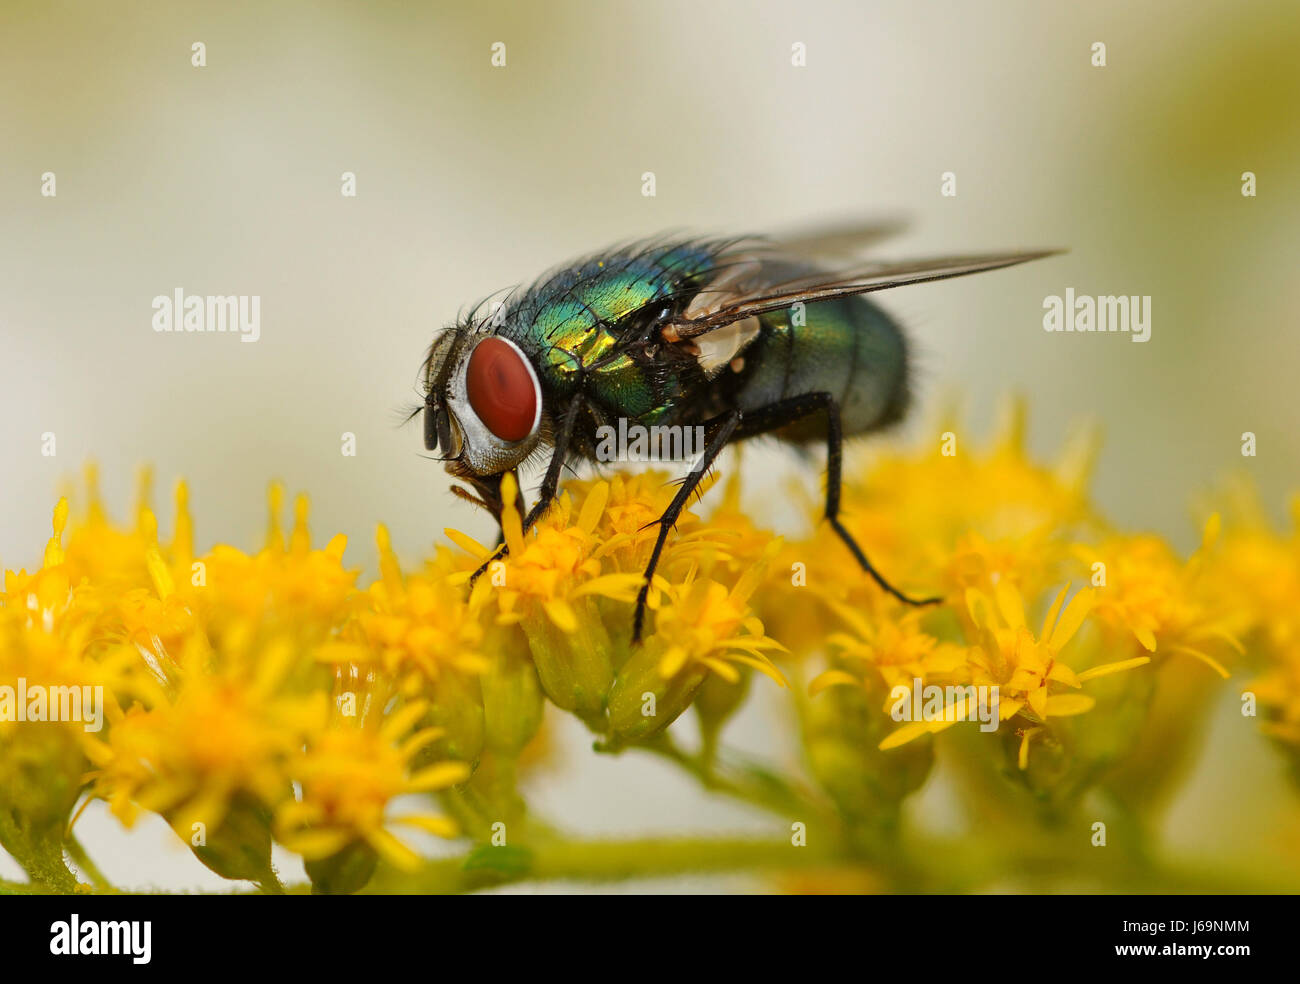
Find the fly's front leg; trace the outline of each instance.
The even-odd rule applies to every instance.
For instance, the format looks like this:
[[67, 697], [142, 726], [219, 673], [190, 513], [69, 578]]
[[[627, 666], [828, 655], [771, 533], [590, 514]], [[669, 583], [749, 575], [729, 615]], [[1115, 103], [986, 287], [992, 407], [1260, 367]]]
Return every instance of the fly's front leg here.
[[712, 432], [699, 464], [688, 473], [671, 502], [663, 514], [656, 522], [648, 525], [659, 525], [659, 532], [649, 561], [644, 573], [644, 580], [637, 598], [634, 619], [632, 642], [637, 644], [641, 637], [650, 586], [668, 536], [693, 492], [719, 453], [732, 437], [743, 417], [742, 411], [735, 410], [707, 422], [704, 426]]
[[[568, 454], [577, 418], [584, 404], [583, 392], [579, 390], [569, 402], [556, 437], [553, 453], [541, 486], [538, 500], [522, 519], [522, 531], [527, 532], [546, 511], [556, 498], [561, 473]], [[493, 562], [503, 559], [508, 555], [508, 545], [502, 541], [470, 578], [471, 585], [486, 571]]]
[[527, 532], [537, 520], [539, 520], [556, 498], [560, 478], [568, 453], [577, 419], [585, 403], [583, 391], [579, 389], [570, 401], [562, 420], [560, 430], [556, 438], [554, 450], [540, 489], [538, 500], [523, 519], [523, 531]]

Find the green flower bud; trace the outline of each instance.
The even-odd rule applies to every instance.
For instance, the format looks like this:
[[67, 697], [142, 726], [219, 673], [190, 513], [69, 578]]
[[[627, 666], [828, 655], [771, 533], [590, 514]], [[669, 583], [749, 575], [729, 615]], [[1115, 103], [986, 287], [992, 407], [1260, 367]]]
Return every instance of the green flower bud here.
[[933, 742], [926, 738], [883, 751], [877, 745], [897, 726], [884, 711], [884, 691], [869, 694], [858, 687], [834, 686], [813, 697], [800, 699], [800, 713], [805, 746], [813, 775], [845, 815], [860, 819], [874, 818], [890, 824], [903, 798], [923, 785], [933, 763]]
[[716, 674], [710, 674], [696, 694], [693, 706], [700, 720], [702, 734], [706, 745], [713, 746], [721, 729], [744, 701], [749, 691], [753, 674], [748, 668], [740, 668], [740, 680], [733, 682], [729, 681]]
[[484, 648], [491, 654], [489, 666], [480, 679], [483, 700], [485, 739], [488, 748], [511, 757], [515, 757], [536, 734], [542, 722], [544, 705], [540, 682], [532, 661], [517, 643], [523, 641], [501, 633]]
[[366, 841], [356, 840], [330, 857], [304, 861], [305, 871], [312, 882], [312, 894], [352, 894], [361, 890], [369, 881], [377, 867], [378, 855]]
[[45, 723], [29, 723], [10, 728], [0, 743], [0, 844], [24, 869], [34, 881], [60, 891], [74, 891], [78, 881], [63, 861], [63, 837], [81, 788], [81, 778], [88, 767], [74, 734], [64, 727]]
[[611, 734], [624, 741], [633, 742], [646, 739], [662, 731], [687, 709], [711, 671], [699, 664], [689, 664], [668, 680], [659, 672], [663, 646], [652, 639], [628, 658], [615, 680], [609, 696], [609, 722]]
[[201, 844], [194, 843], [192, 831], [171, 812], [166, 816], [178, 834], [189, 843], [194, 854], [206, 867], [225, 878], [252, 881], [266, 890], [279, 890], [279, 881], [271, 864], [271, 812], [246, 794], [239, 794], [231, 802], [228, 810], [216, 830], [206, 830]]
[[468, 763], [476, 762], [483, 750], [485, 738], [484, 705], [479, 681], [476, 676], [448, 669], [441, 674], [433, 688], [433, 697], [428, 718], [430, 724], [443, 729], [444, 735], [437, 743], [427, 747], [420, 752], [415, 761], [416, 767], [449, 758]]
[[539, 681], [547, 696], [559, 707], [577, 714], [595, 730], [603, 733], [605, 704], [613, 678], [610, 639], [590, 597], [581, 597], [571, 602], [577, 619], [570, 632], [557, 626], [545, 612], [538, 611], [525, 618], [521, 625], [527, 637]]

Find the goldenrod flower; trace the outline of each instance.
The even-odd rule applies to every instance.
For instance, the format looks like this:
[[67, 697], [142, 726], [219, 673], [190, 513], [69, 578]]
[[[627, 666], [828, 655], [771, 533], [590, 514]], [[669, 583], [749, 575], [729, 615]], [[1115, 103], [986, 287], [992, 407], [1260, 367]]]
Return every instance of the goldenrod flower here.
[[[599, 496], [603, 504], [592, 530], [600, 545], [598, 553], [605, 568], [639, 578], [647, 563], [659, 532], [658, 520], [679, 490], [674, 476], [656, 469], [633, 474], [616, 474], [605, 480], [571, 482], [568, 487], [576, 495]], [[719, 512], [726, 514], [728, 501], [725, 496], [707, 523], [702, 522], [689, 501], [669, 535], [668, 546], [660, 562], [659, 573], [664, 579], [673, 579], [683, 573], [703, 556], [714, 556], [735, 546], [735, 541], [715, 518]], [[694, 494], [695, 501], [702, 502], [717, 478], [717, 472], [704, 476]]]
[[1089, 564], [1105, 574], [1105, 587], [1096, 593], [1095, 617], [1120, 633], [1130, 633], [1147, 652], [1178, 653], [1198, 659], [1226, 679], [1229, 673], [1207, 650], [1212, 645], [1241, 651], [1241, 646], [1230, 632], [1230, 620], [1211, 607], [1210, 599], [1197, 590], [1204, 557], [1217, 537], [1219, 518], [1215, 514], [1206, 525], [1202, 550], [1186, 564], [1181, 563], [1164, 541], [1152, 535], [1108, 538], [1096, 546], [1078, 546], [1075, 551]]
[[[882, 594], [826, 525], [778, 539], [749, 513], [734, 475], [714, 502], [684, 513], [670, 535], [650, 592], [644, 642], [631, 644], [633, 608], [662, 512], [677, 490], [663, 473], [572, 481], [533, 529], [523, 532], [514, 475], [502, 478], [504, 557], [456, 531], [423, 563], [404, 569], [380, 524], [378, 577], [360, 583], [339, 536], [313, 547], [305, 496], [294, 501], [292, 525], [282, 528], [283, 489], [273, 484], [266, 544], [251, 553], [226, 544], [196, 550], [185, 484], [177, 485], [174, 533], [161, 539], [145, 476], [129, 522], [111, 521], [88, 471], [89, 503], [76, 512], [61, 499], [39, 568], [6, 572], [0, 603], [0, 685], [102, 686], [104, 730], [93, 734], [71, 722], [0, 722], [0, 842], [38, 882], [65, 891], [76, 885], [62, 859], [77, 802], [100, 798], [124, 825], [144, 810], [160, 814], [214, 871], [273, 890], [272, 839], [303, 857], [315, 892], [349, 892], [419, 866], [419, 855], [399, 827], [486, 841], [505, 822], [513, 843], [550, 843], [557, 835], [528, 816], [517, 781], [548, 702], [582, 719], [606, 753], [640, 746], [687, 768], [708, 787], [793, 817], [835, 811], [854, 859], [869, 858], [904, 820], [903, 801], [926, 781], [935, 745], [913, 740], [982, 716], [970, 702], [997, 687], [999, 741], [951, 741], [955, 767], [984, 805], [1005, 793], [997, 778], [1008, 753], [1039, 805], [1067, 812], [1104, 773], [1108, 793], [1158, 784], [1171, 741], [1187, 739], [1218, 678], [1180, 660], [1092, 687], [1092, 680], [1137, 669], [1161, 654], [1189, 654], [1223, 673], [1222, 652], [1237, 650], [1253, 668], [1264, 731], [1300, 762], [1300, 534], [1279, 534], [1247, 509], [1208, 523], [1201, 548], [1186, 562], [1158, 537], [1110, 531], [1085, 496], [1086, 445], [1050, 469], [1024, 454], [1021, 417], [987, 450], [950, 424], [937, 446], [881, 453], [845, 487], [843, 517], [875, 563], [905, 587], [942, 593], [944, 603], [916, 611]], [[762, 765], [739, 768], [718, 742], [755, 672], [793, 688], [804, 760], [820, 791]], [[954, 686], [940, 720], [893, 722], [896, 687]], [[703, 725], [698, 754], [665, 733], [692, 706]], [[1094, 584], [1074, 595], [1059, 586], [1083, 560]], [[1026, 610], [1053, 599], [1039, 632], [1028, 628]], [[504, 873], [528, 854], [484, 854]]]
[[1229, 489], [1223, 533], [1211, 550], [1203, 548], [1205, 593], [1218, 600], [1223, 619], [1257, 659], [1258, 673], [1243, 689], [1256, 698], [1264, 715], [1263, 730], [1289, 750], [1296, 765], [1293, 773], [1300, 781], [1300, 601], [1300, 494], [1290, 501], [1291, 529], [1286, 531], [1275, 531], [1253, 486], [1239, 482]]
[[[1077, 692], [1086, 680], [1142, 666], [1150, 661], [1148, 656], [1112, 662], [1077, 671], [1061, 658], [1061, 651], [1080, 629], [1096, 601], [1090, 589], [1079, 591], [1063, 609], [1070, 585], [1062, 588], [1048, 612], [1038, 637], [1027, 627], [1023, 599], [1014, 587], [1004, 581], [998, 584], [992, 599], [975, 589], [967, 591], [967, 609], [980, 637], [968, 651], [969, 682], [978, 688], [998, 687], [998, 716], [1003, 722], [1021, 714], [1036, 725], [1055, 717], [1073, 716], [1093, 709], [1094, 698]], [[941, 732], [957, 721], [974, 719], [974, 707], [948, 708], [940, 720], [913, 721], [896, 730], [880, 744], [882, 748], [897, 747], [924, 734]], [[1022, 745], [1021, 768], [1026, 767], [1029, 736]]]
[[[734, 685], [741, 680], [736, 664], [760, 671], [784, 687], [789, 685], [766, 653], [785, 650], [780, 643], [766, 635], [762, 621], [750, 613], [747, 601], [763, 578], [763, 563], [746, 572], [731, 588], [710, 579], [698, 579], [693, 568], [680, 585], [667, 585], [667, 597], [656, 611], [654, 631], [619, 671], [609, 696], [609, 718], [611, 730], [622, 739], [641, 739], [662, 731], [684, 711], [710, 673]], [[768, 550], [769, 555], [779, 548], [779, 542]]]
[[270, 808], [291, 792], [290, 758], [308, 736], [325, 725], [329, 703], [325, 693], [290, 695], [279, 692], [285, 676], [291, 669], [294, 654], [286, 642], [257, 653], [251, 675], [214, 673], [205, 669], [206, 653], [194, 646], [181, 658], [182, 670], [175, 698], [150, 709], [136, 705], [111, 727], [107, 741], [88, 743], [88, 754], [95, 764], [93, 792], [108, 801], [114, 814], [129, 827], [141, 808], [165, 815], [187, 842], [196, 823], [214, 831], [224, 821], [228, 805], [237, 794], [246, 793]]
[[[825, 641], [836, 651], [836, 668], [826, 670], [809, 683], [809, 694], [814, 697], [829, 686], [862, 686], [870, 693], [889, 692], [900, 685], [910, 689], [914, 682], [947, 684], [962, 682], [969, 677], [966, 646], [942, 642], [919, 627], [925, 613], [914, 610], [896, 617], [885, 616], [871, 619], [843, 606], [837, 606], [838, 614], [855, 629], [855, 633], [831, 633]], [[893, 701], [886, 695], [885, 708]]]
[[509, 552], [504, 560], [491, 560], [495, 553], [460, 533], [448, 530], [448, 536], [478, 559], [492, 562], [480, 582], [491, 587], [499, 609], [498, 624], [519, 624], [527, 638], [544, 689], [557, 706], [574, 711], [598, 729], [616, 662], [615, 644], [604, 625], [596, 600], [602, 598], [633, 602], [643, 578], [638, 574], [602, 572], [603, 542], [594, 530], [603, 515], [610, 491], [608, 483], [599, 482], [587, 489], [576, 521], [572, 517], [573, 498], [565, 493], [526, 535], [514, 503], [519, 490], [512, 474], [502, 481], [504, 539]]
[[441, 735], [436, 727], [412, 730], [427, 712], [427, 704], [416, 701], [389, 716], [378, 728], [368, 725], [365, 719], [336, 718], [331, 727], [315, 733], [291, 763], [291, 772], [302, 783], [302, 798], [283, 801], [275, 812], [275, 831], [282, 844], [310, 860], [330, 857], [357, 841], [363, 841], [387, 861], [408, 870], [419, 863], [418, 855], [388, 828], [400, 823], [448, 838], [457, 835], [456, 824], [438, 814], [418, 813], [388, 817], [389, 805], [400, 795], [438, 791], [468, 779], [472, 769], [460, 762], [441, 762], [413, 770], [412, 763], [419, 753]]
[[193, 590], [194, 603], [213, 631], [221, 631], [249, 620], [282, 623], [304, 641], [326, 639], [348, 615], [352, 604], [360, 602], [356, 586], [357, 571], [345, 569], [341, 561], [347, 544], [344, 535], [334, 536], [323, 549], [312, 549], [307, 524], [308, 502], [305, 496], [297, 497], [294, 507], [295, 524], [286, 542], [278, 521], [283, 492], [278, 484], [273, 484], [269, 493], [270, 520], [266, 547], [252, 556], [231, 546], [219, 545], [201, 560], [206, 566], [204, 590]]
[[1222, 531], [1215, 541], [1202, 547], [1204, 569], [1201, 574], [1207, 595], [1218, 598], [1226, 617], [1231, 619], [1234, 637], [1242, 639], [1257, 631], [1269, 647], [1280, 650], [1300, 641], [1300, 606], [1295, 605], [1300, 593], [1300, 493], [1289, 502], [1290, 530], [1276, 530], [1253, 485], [1237, 480], [1216, 501], [1223, 516]]
[[[1065, 536], [1090, 522], [1092, 513], [1084, 490], [1091, 462], [1092, 443], [1084, 438], [1068, 447], [1054, 468], [1031, 462], [1024, 450], [1024, 407], [1018, 402], [1010, 408], [1005, 426], [986, 451], [961, 427], [949, 421], [939, 428], [942, 438], [920, 453], [886, 451], [872, 457], [858, 474], [847, 473], [842, 520], [879, 569], [888, 571], [899, 586], [955, 589], [975, 586], [990, 591], [993, 575], [1006, 574], [1029, 594], [1036, 594], [1056, 577], [1050, 560], [1058, 563]], [[866, 580], [850, 576], [857, 564], [823, 523], [817, 538], [819, 555], [836, 558], [838, 580], [850, 588]]]
[[[512, 475], [507, 475], [502, 484], [504, 538], [510, 554], [502, 563], [497, 594], [503, 624], [521, 621], [539, 607], [559, 630], [571, 633], [578, 630], [579, 620], [575, 609], [582, 599], [600, 596], [632, 601], [642, 580], [639, 574], [602, 574], [601, 558], [610, 548], [593, 532], [604, 513], [610, 490], [609, 483], [598, 482], [587, 491], [577, 521], [572, 518], [573, 498], [563, 493], [548, 513], [525, 536], [518, 513], [513, 509], [518, 487]], [[449, 530], [447, 535], [477, 558], [487, 561], [494, 553], [460, 532]], [[489, 571], [488, 579], [491, 584], [497, 572]]]
[[785, 679], [764, 653], [771, 651], [783, 651], [785, 647], [765, 635], [761, 620], [749, 615], [747, 602], [762, 575], [760, 570], [750, 570], [731, 588], [712, 580], [697, 580], [692, 571], [681, 585], [669, 585], [669, 602], [661, 606], [656, 614], [654, 634], [663, 650], [658, 663], [659, 672], [666, 680], [674, 677], [690, 664], [699, 664], [732, 683], [740, 678], [732, 662], [759, 670], [783, 686], [787, 686]]
[[488, 665], [481, 649], [485, 632], [480, 613], [488, 593], [489, 582], [481, 581], [472, 593], [455, 574], [432, 570], [420, 573], [403, 574], [392, 550], [387, 528], [380, 524], [377, 534], [381, 578], [368, 587], [368, 605], [356, 615], [363, 638], [349, 643], [343, 642], [324, 648], [321, 658], [364, 665], [373, 660], [399, 682], [405, 693], [417, 693], [425, 683], [437, 681], [447, 670], [478, 674]]

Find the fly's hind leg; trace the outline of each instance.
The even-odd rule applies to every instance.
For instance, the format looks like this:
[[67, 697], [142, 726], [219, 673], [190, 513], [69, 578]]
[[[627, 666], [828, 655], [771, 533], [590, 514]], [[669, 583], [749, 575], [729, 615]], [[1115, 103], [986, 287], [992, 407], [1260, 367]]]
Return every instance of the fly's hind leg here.
[[762, 433], [823, 410], [827, 418], [827, 447], [828, 455], [825, 515], [833, 530], [849, 549], [861, 567], [884, 591], [905, 604], [919, 606], [942, 602], [942, 597], [912, 598], [898, 590], [879, 573], [839, 519], [840, 498], [842, 479], [842, 445], [843, 439], [839, 405], [829, 392], [815, 392], [783, 400], [754, 411], [747, 411], [745, 417], [745, 435]]

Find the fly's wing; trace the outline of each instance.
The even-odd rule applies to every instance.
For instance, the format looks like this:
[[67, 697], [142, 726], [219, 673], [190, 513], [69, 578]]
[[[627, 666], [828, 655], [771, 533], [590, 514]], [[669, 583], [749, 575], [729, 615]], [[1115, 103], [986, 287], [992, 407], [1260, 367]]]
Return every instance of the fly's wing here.
[[731, 265], [729, 271], [699, 292], [687, 309], [664, 324], [664, 336], [670, 340], [695, 338], [753, 316], [790, 307], [797, 303], [805, 304], [912, 284], [946, 279], [1010, 266], [1063, 252], [1059, 250], [1034, 251], [949, 257], [915, 261], [864, 264], [854, 269], [832, 274], [816, 273], [780, 282], [761, 283], [762, 264], [757, 257], [739, 260]]
[[773, 245], [786, 256], [826, 260], [843, 260], [857, 258], [879, 243], [900, 234], [906, 230], [908, 222], [901, 217], [896, 216], [864, 221], [835, 223], [804, 227], [773, 236]]

